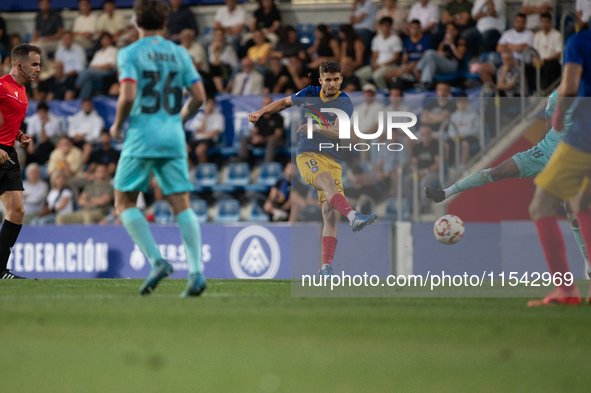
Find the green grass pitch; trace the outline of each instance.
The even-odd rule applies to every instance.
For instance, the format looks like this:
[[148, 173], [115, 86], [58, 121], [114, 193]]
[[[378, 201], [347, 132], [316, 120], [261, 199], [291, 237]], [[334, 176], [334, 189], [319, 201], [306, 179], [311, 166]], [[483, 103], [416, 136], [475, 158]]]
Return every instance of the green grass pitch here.
[[291, 298], [289, 281], [211, 280], [205, 296], [191, 299], [178, 299], [185, 280], [164, 280], [154, 294], [143, 298], [136, 293], [140, 280], [32, 280], [4, 281], [0, 283], [0, 391], [4, 393], [29, 392], [446, 392], [591, 392], [589, 365], [591, 351], [591, 306], [527, 308], [525, 298]]

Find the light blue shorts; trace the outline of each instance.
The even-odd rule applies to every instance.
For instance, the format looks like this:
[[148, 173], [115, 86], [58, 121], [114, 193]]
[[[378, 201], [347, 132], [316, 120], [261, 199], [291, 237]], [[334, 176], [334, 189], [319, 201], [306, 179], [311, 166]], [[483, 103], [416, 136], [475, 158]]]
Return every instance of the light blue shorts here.
[[155, 176], [164, 195], [168, 195], [178, 193], [190, 192], [194, 190], [189, 174], [188, 162], [186, 157], [178, 158], [147, 158], [124, 156], [119, 159], [116, 171], [114, 182], [114, 189], [124, 192], [140, 191], [145, 192], [148, 190], [151, 172]]
[[534, 146], [534, 147], [526, 151], [515, 154], [512, 158], [516, 163], [519, 169], [520, 173], [520, 178], [525, 178], [534, 177], [544, 169], [550, 158], [547, 154], [542, 151], [538, 146]]

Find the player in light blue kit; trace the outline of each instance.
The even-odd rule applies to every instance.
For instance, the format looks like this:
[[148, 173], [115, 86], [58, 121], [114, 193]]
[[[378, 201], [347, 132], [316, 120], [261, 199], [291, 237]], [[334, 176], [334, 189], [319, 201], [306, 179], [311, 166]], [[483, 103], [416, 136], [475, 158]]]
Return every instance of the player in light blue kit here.
[[[476, 172], [445, 189], [425, 187], [425, 196], [435, 202], [441, 202], [451, 196], [470, 189], [479, 187], [488, 183], [511, 178], [529, 178], [537, 176], [545, 167], [557, 146], [563, 139], [571, 125], [573, 108], [566, 113], [564, 121], [565, 129], [559, 132], [550, 126], [559, 91], [555, 91], [549, 98], [545, 111], [548, 131], [544, 139], [527, 151], [518, 153], [495, 167]], [[581, 234], [579, 223], [570, 204], [565, 202], [564, 206], [577, 243], [586, 262], [588, 262], [586, 247]]]
[[[137, 0], [134, 5], [140, 39], [119, 51], [117, 60], [121, 87], [115, 120], [111, 128], [113, 138], [121, 138], [121, 129], [126, 118], [130, 117], [129, 125], [115, 176], [115, 203], [127, 232], [147, 257], [152, 267], [148, 277], [140, 287], [140, 294], [148, 294], [156, 288], [158, 282], [173, 272], [172, 266], [162, 258], [145, 217], [136, 206], [138, 191], [147, 191], [151, 173], [155, 176], [175, 216], [186, 252], [189, 268], [188, 284], [181, 296], [198, 296], [206, 289], [206, 281], [202, 273], [201, 254], [201, 235], [197, 216], [190, 207], [189, 193], [193, 188], [189, 176], [183, 124], [201, 105], [205, 98], [205, 92], [201, 79], [187, 51], [162, 37], [169, 10], [167, 3], [156, 0]], [[182, 107], [182, 88], [187, 88], [191, 96]]]

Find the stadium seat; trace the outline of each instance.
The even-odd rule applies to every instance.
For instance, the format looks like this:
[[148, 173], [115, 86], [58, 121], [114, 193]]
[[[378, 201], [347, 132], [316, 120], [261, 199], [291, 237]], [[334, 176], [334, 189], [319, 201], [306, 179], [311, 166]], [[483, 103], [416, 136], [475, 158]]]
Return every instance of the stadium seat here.
[[191, 203], [191, 207], [197, 216], [200, 223], [204, 223], [207, 222], [208, 218], [207, 206], [207, 202], [203, 200], [192, 200]]
[[397, 210], [398, 206], [398, 198], [392, 197], [387, 200], [386, 208], [386, 212], [383, 219], [390, 220], [395, 220], [410, 221], [410, 212], [409, 203], [406, 198], [402, 198], [402, 211], [399, 218]]
[[250, 191], [256, 191], [263, 192], [267, 191], [282, 177], [283, 173], [283, 169], [280, 163], [274, 162], [269, 163], [265, 163], [261, 164], [256, 184], [249, 185], [245, 188]]
[[265, 213], [263, 209], [256, 201], [252, 201], [249, 206], [249, 210], [250, 212], [248, 215], [248, 221], [253, 222], [266, 222], [270, 221], [269, 218], [269, 214]]
[[155, 219], [155, 222], [159, 224], [168, 224], [174, 222], [174, 217], [171, 210], [168, 201], [155, 201], [152, 206]]
[[215, 222], [222, 223], [231, 223], [240, 221], [240, 205], [238, 201], [234, 199], [227, 199], [219, 202], [218, 207], [218, 211], [215, 218]]
[[373, 162], [369, 161], [363, 161], [359, 162], [359, 167], [362, 169], [363, 173], [370, 173], [374, 172], [375, 168]]
[[308, 47], [312, 45], [314, 38], [315, 24], [309, 23], [303, 23], [298, 25], [297, 23], [296, 28], [300, 41], [304, 46]]
[[218, 183], [218, 169], [216, 164], [210, 163], [202, 164], [197, 166], [196, 173], [195, 185], [196, 189], [210, 188], [214, 186]]
[[223, 183], [212, 187], [214, 191], [233, 192], [237, 189], [243, 188], [249, 184], [250, 178], [250, 169], [247, 163], [230, 163], [226, 168]]

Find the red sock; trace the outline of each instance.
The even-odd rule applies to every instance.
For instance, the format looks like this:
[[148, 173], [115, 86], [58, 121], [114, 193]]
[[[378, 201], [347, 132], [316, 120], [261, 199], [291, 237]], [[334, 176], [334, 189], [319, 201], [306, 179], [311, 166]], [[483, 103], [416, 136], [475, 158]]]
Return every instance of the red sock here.
[[353, 211], [353, 209], [347, 201], [345, 197], [338, 193], [331, 198], [330, 203], [333, 208], [334, 208], [346, 217], [347, 217], [348, 213], [352, 211]]
[[[587, 250], [591, 250], [590, 245], [591, 247], [591, 210], [587, 208], [587, 210], [577, 213], [577, 217], [579, 221], [581, 234], [584, 240]], [[591, 265], [591, 259], [590, 262]]]
[[[539, 219], [535, 221], [541, 243], [544, 250], [547, 263], [551, 273], [562, 273], [563, 277], [565, 273], [570, 272], [566, 255], [566, 249], [563, 237], [558, 224], [557, 220], [555, 216], [550, 216]], [[563, 283], [560, 287], [567, 290], [571, 288]]]
[[323, 252], [323, 264], [331, 264], [335, 253], [337, 241], [337, 238], [329, 236], [324, 236], [323, 238], [322, 236]]

